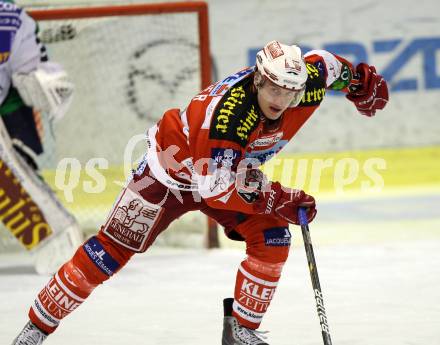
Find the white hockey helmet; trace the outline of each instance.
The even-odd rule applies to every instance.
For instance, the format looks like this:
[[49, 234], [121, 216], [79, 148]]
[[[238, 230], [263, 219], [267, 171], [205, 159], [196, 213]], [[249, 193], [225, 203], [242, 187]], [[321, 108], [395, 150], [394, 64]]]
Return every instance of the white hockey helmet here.
[[256, 63], [258, 71], [266, 78], [275, 84], [281, 87], [299, 92], [294, 102], [291, 106], [296, 106], [300, 101], [303, 96], [308, 75], [305, 63], [301, 53], [301, 49], [297, 45], [289, 46], [276, 41], [271, 41], [265, 45], [263, 49], [258, 52], [256, 58]]

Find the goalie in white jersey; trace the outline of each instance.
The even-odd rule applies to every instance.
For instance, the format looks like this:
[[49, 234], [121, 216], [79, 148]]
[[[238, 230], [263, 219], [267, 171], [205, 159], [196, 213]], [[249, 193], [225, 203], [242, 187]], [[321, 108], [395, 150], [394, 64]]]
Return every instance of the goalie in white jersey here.
[[[0, 1], [0, 222], [0, 227], [5, 228], [28, 250], [32, 252], [36, 259], [35, 263], [37, 271], [41, 273], [52, 273], [58, 265], [72, 254], [74, 249], [81, 240], [81, 233], [75, 220], [58, 201], [54, 194], [38, 174], [37, 156], [43, 152], [43, 122], [49, 123], [60, 118], [66, 113], [73, 96], [74, 86], [61, 66], [48, 60], [46, 50], [37, 37], [37, 24], [25, 11], [9, 1]], [[42, 116], [48, 116], [47, 121], [42, 121]]]

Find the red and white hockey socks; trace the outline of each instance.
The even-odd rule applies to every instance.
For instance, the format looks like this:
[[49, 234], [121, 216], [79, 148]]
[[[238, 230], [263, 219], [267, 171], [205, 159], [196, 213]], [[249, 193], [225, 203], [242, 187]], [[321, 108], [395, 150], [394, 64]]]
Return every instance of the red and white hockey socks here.
[[97, 286], [108, 279], [126, 263], [133, 253], [123, 252], [119, 249], [110, 241], [100, 233], [98, 236], [91, 238], [79, 247], [72, 259], [63, 265], [40, 292], [31, 307], [29, 313], [30, 320], [38, 327], [46, 333], [52, 333], [56, 328], [62, 319], [68, 315], [84, 302], [84, 301]]
[[[47, 333], [52, 333], [58, 325], [61, 319], [68, 315], [82, 303], [88, 295], [85, 291], [81, 291], [70, 276], [72, 272], [66, 267], [73, 266], [70, 260], [55, 274], [45, 287], [41, 290], [30, 309], [29, 316], [32, 322], [39, 328]], [[96, 287], [96, 285], [91, 288]]]
[[275, 292], [284, 262], [275, 264], [264, 262], [252, 257], [249, 257], [242, 262], [238, 270], [234, 295], [233, 314], [236, 317], [240, 324], [248, 328], [254, 329], [258, 328], [264, 315], [267, 310]]

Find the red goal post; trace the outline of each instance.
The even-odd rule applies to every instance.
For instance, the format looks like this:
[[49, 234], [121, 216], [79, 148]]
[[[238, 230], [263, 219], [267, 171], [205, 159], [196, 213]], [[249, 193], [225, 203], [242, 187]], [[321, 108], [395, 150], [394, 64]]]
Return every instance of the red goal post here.
[[[150, 15], [157, 16], [164, 14], [193, 13], [197, 14], [198, 36], [200, 83], [198, 90], [194, 90], [193, 95], [211, 84], [211, 64], [209, 35], [208, 6], [206, 2], [199, 1], [189, 2], [177, 2], [159, 3], [116, 5], [58, 8], [36, 9], [29, 10], [28, 13], [36, 20], [40, 22], [49, 21], [63, 21], [104, 18]], [[209, 248], [219, 247], [216, 222], [209, 218], [208, 221], [208, 233], [204, 244]], [[173, 103], [170, 101], [167, 107], [174, 107]], [[64, 63], [63, 59], [60, 59], [60, 63]], [[49, 48], [49, 55], [51, 53]]]

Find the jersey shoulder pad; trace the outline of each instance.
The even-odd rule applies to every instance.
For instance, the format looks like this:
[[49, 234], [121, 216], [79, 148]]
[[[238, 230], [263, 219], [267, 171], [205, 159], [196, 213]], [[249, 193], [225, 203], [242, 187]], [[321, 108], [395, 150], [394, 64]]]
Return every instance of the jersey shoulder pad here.
[[324, 97], [326, 90], [326, 85], [325, 76], [319, 68], [313, 64], [309, 63], [306, 63], [308, 78], [306, 84], [306, 89], [303, 97], [299, 105], [302, 106], [314, 106], [319, 105], [322, 101]]
[[218, 103], [213, 115], [210, 126], [209, 135], [209, 139], [225, 140], [237, 143], [242, 147], [245, 147], [249, 140], [250, 135], [257, 127], [260, 120], [258, 112], [258, 108], [256, 95], [251, 91], [252, 79], [248, 73], [247, 78], [243, 78], [238, 82], [230, 86]]

